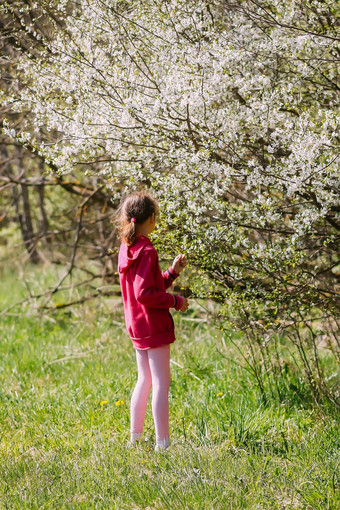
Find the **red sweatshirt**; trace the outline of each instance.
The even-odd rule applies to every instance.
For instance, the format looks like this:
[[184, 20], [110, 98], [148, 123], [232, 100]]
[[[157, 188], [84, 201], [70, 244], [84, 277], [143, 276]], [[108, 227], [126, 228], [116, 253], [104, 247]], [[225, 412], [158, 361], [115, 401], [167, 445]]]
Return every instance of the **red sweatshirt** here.
[[131, 337], [134, 347], [140, 349], [150, 349], [175, 342], [174, 327], [174, 321], [168, 309], [172, 307], [179, 310], [183, 303], [183, 297], [167, 293], [166, 290], [179, 275], [171, 267], [163, 274], [160, 269], [157, 252], [148, 237], [140, 236], [134, 245], [129, 247], [123, 242], [120, 248], [118, 259], [118, 267], [124, 307], [126, 327]]

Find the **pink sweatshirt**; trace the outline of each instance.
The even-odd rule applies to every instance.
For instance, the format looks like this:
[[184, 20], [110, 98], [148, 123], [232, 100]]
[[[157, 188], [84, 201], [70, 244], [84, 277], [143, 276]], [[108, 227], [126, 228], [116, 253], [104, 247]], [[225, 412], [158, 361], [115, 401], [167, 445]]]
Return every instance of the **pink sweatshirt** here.
[[118, 259], [118, 267], [124, 307], [126, 326], [135, 348], [144, 350], [175, 342], [174, 321], [168, 309], [172, 307], [179, 310], [183, 303], [183, 297], [167, 293], [166, 290], [179, 275], [170, 267], [166, 272], [162, 273], [159, 266], [158, 254], [148, 237], [140, 236], [134, 245], [128, 248], [125, 243], [121, 243]]

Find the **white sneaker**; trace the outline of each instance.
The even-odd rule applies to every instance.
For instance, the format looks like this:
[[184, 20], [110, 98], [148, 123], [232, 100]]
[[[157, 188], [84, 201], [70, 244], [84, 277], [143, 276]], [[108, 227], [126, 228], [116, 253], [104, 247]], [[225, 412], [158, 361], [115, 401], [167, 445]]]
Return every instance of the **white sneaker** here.
[[130, 439], [130, 441], [128, 443], [128, 447], [130, 448], [136, 445], [140, 440], [142, 436], [142, 433], [137, 433], [131, 432]]
[[167, 439], [161, 439], [156, 441], [155, 450], [156, 452], [163, 451], [167, 450], [170, 446], [171, 444], [170, 438], [165, 438]]

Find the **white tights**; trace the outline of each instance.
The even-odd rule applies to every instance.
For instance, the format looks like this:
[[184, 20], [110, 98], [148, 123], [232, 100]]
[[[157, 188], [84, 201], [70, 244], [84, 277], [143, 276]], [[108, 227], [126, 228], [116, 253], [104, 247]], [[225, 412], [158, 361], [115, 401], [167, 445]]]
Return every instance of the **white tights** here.
[[131, 437], [132, 441], [139, 439], [142, 435], [146, 410], [150, 391], [152, 386], [152, 410], [156, 433], [156, 444], [162, 448], [163, 444], [165, 448], [170, 444], [169, 437], [169, 405], [168, 400], [170, 381], [170, 345], [165, 345], [157, 348], [146, 350], [140, 350], [136, 349], [136, 353], [138, 373], [138, 379], [131, 398]]

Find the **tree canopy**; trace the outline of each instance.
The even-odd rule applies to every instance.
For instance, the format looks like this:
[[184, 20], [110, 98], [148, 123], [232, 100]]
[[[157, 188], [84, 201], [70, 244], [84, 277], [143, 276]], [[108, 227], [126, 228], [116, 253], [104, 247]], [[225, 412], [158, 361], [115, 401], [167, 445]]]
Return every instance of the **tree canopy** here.
[[[130, 190], [144, 186], [152, 188], [160, 200], [163, 218], [158, 230], [157, 244], [168, 252], [185, 251], [194, 268], [190, 284], [194, 296], [214, 298], [219, 303], [218, 312], [223, 324], [240, 328], [262, 347], [279, 332], [299, 334], [302, 327], [314, 345], [316, 336], [326, 328], [333, 347], [338, 312], [339, 268], [338, 248], [339, 228], [338, 114], [337, 110], [339, 41], [336, 24], [339, 9], [334, 2], [320, 1], [185, 0], [135, 1], [84, 0], [75, 2], [65, 1], [51, 3], [42, 1], [22, 4], [22, 28], [36, 40], [33, 52], [23, 51], [17, 65], [22, 85], [3, 100], [16, 112], [32, 111], [18, 132], [7, 122], [6, 133], [42, 156], [51, 169], [61, 175], [81, 170], [86, 175], [101, 175], [114, 201]], [[7, 2], [8, 13], [16, 12], [17, 5]], [[310, 363], [320, 371], [317, 353]]]

